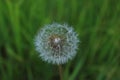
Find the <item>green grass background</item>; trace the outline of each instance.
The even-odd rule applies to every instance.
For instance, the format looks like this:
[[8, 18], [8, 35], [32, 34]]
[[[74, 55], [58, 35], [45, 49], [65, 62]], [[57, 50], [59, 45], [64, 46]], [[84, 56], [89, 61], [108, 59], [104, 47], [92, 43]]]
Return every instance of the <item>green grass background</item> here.
[[51, 24], [49, 23], [57, 22], [61, 24], [66, 23], [70, 24], [69, 25], [74, 27], [76, 32], [80, 35], [79, 36], [81, 42], [79, 45], [79, 49], [77, 55], [73, 60], [68, 62], [68, 63], [63, 65], [64, 73], [63, 71], [64, 79], [65, 80], [120, 80], [120, 0], [0, 0], [0, 80], [59, 80], [59, 78], [58, 69], [56, 65], [49, 64], [45, 62], [43, 62], [39, 56], [39, 54], [35, 51], [34, 44], [34, 38], [38, 30], [46, 24]]

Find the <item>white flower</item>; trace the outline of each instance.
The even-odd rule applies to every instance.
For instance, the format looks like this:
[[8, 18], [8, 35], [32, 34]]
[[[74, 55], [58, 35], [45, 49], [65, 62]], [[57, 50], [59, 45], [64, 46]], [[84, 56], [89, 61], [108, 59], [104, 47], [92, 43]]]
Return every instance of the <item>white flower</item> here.
[[79, 40], [77, 36], [79, 36], [74, 31], [72, 27], [68, 27], [68, 25], [64, 24], [63, 25], [55, 23], [54, 23], [50, 25], [46, 25], [40, 30], [35, 38], [35, 42], [36, 52], [37, 50], [40, 54], [40, 58], [41, 57], [43, 61], [47, 61], [49, 63], [56, 64], [60, 65], [58, 64], [63, 64], [74, 58], [75, 54], [76, 56], [76, 51], [78, 47], [78, 44]]

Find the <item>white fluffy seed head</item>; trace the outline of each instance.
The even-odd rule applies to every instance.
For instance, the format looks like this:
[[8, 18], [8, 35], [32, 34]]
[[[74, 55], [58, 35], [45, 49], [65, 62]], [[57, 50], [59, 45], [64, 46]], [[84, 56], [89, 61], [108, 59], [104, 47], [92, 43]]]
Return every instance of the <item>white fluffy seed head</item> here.
[[64, 24], [63, 25], [55, 23], [54, 23], [50, 25], [46, 25], [40, 30], [35, 38], [35, 43], [36, 51], [40, 53], [40, 57], [41, 57], [43, 61], [47, 61], [49, 63], [56, 64], [60, 65], [58, 64], [63, 64], [74, 58], [75, 54], [76, 56], [76, 51], [78, 47], [78, 41], [79, 43], [78, 35], [74, 31], [72, 27], [68, 27], [68, 25]]

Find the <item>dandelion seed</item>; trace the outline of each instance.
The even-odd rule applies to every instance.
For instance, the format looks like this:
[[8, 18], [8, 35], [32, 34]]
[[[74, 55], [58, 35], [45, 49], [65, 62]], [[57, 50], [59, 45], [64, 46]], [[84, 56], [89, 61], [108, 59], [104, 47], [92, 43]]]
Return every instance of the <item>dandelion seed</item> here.
[[68, 26], [69, 25], [63, 24], [63, 25], [55, 23], [54, 23], [50, 25], [46, 25], [40, 30], [35, 38], [35, 43], [36, 51], [40, 53], [40, 57], [41, 57], [43, 61], [47, 61], [49, 63], [56, 64], [60, 65], [58, 64], [63, 64], [69, 61], [70, 60], [72, 60], [76, 54], [76, 53], [78, 46], [79, 39], [78, 38], [78, 34], [77, 36], [76, 32], [74, 32], [73, 28]]

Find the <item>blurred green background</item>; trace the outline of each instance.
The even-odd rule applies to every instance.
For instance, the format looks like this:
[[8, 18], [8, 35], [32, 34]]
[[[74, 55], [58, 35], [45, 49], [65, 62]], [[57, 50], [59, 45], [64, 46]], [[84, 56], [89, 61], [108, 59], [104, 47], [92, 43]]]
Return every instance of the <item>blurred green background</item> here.
[[120, 80], [120, 0], [0, 0], [0, 80], [59, 80], [59, 78], [58, 69], [56, 65], [49, 64], [45, 62], [43, 62], [39, 56], [39, 54], [35, 51], [34, 44], [34, 38], [39, 28], [44, 26], [45, 24], [49, 24], [55, 22], [57, 22], [61, 24], [66, 23], [70, 24], [69, 25], [74, 27], [76, 32], [79, 34], [79, 37], [81, 41], [77, 55], [73, 60], [68, 63], [63, 65], [64, 73], [63, 71], [64, 80]]

